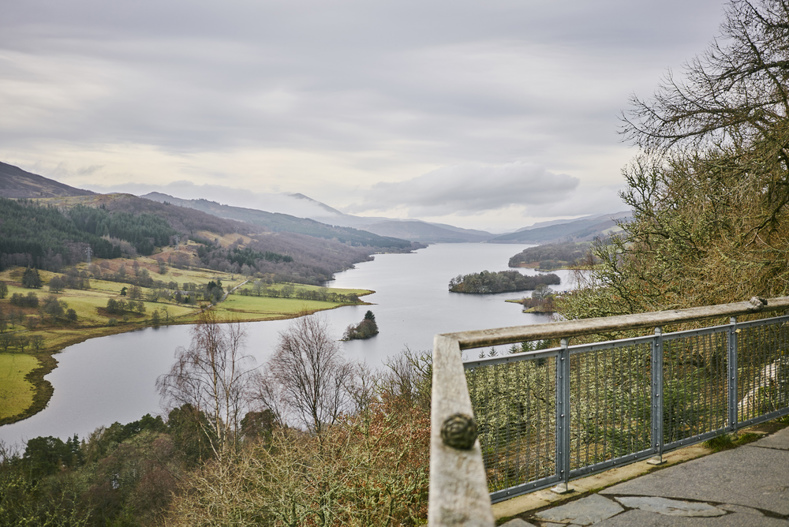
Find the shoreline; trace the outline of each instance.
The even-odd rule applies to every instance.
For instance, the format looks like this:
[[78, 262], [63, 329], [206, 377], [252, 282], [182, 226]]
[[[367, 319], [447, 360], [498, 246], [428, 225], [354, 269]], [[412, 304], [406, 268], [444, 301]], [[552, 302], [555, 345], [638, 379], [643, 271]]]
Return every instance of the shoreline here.
[[[35, 357], [40, 364], [24, 377], [33, 387], [33, 401], [24, 411], [5, 418], [0, 418], [0, 426], [12, 424], [23, 421], [35, 415], [46, 408], [54, 394], [54, 387], [45, 377], [57, 368], [58, 362], [55, 356], [72, 346], [94, 338], [99, 338], [154, 327], [189, 325], [196, 323], [194, 313], [189, 316], [174, 320], [168, 323], [155, 325], [147, 323], [138, 323], [110, 326], [99, 326], [80, 328], [82, 332], [74, 332], [72, 328], [61, 333], [74, 333], [71, 338], [67, 337], [54, 348], [33, 352], [19, 352], [22, 354]], [[372, 305], [361, 300], [357, 303], [340, 304], [320, 309], [309, 309], [296, 313], [282, 313], [278, 315], [262, 314], [257, 317], [247, 318], [238, 321], [243, 323], [252, 322], [261, 322], [292, 319], [307, 315], [353, 305]], [[225, 317], [228, 323], [232, 320], [232, 311], [222, 310], [221, 305], [212, 306], [208, 309], [218, 308], [218, 311], [230, 316]], [[359, 297], [367, 296], [376, 292], [371, 290], [365, 290]]]

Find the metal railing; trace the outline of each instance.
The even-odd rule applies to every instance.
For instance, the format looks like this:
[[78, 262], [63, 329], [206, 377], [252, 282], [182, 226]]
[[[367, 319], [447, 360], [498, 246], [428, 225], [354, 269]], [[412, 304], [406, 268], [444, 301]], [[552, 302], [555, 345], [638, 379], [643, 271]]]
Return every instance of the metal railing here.
[[[459, 333], [436, 336], [434, 345], [430, 499], [429, 520], [431, 525], [494, 525], [490, 503], [551, 486], [558, 491], [566, 491], [570, 480], [650, 457], [658, 463], [664, 452], [789, 413], [789, 314], [738, 323], [735, 316], [789, 309], [789, 297], [690, 309]], [[441, 428], [454, 414], [474, 415], [480, 439], [469, 449], [451, 447], [441, 439]], [[560, 338], [560, 347], [495, 356], [462, 362], [461, 350]], [[600, 335], [653, 327], [651, 335], [569, 346], [569, 339], [583, 335]], [[714, 318], [730, 318], [729, 323], [685, 331], [663, 333], [662, 327]]]

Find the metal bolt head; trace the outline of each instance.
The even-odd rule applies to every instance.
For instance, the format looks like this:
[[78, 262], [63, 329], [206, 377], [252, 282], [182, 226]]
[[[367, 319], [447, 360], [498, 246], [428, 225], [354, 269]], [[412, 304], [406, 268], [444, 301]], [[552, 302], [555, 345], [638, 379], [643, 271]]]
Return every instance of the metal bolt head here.
[[478, 436], [477, 426], [473, 417], [462, 413], [457, 413], [448, 417], [443, 423], [441, 429], [441, 436], [444, 444], [456, 449], [467, 450], [472, 448]]

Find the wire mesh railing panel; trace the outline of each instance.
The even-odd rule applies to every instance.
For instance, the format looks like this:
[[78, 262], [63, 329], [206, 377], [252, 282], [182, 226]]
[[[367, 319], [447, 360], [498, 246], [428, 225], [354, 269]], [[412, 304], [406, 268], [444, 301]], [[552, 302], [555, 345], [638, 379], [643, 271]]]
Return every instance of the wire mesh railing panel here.
[[738, 422], [747, 422], [769, 413], [789, 408], [789, 323], [784, 316], [771, 323], [756, 322], [743, 324], [737, 328], [738, 363], [738, 377], [737, 410]]
[[555, 356], [540, 358], [467, 369], [466, 376], [471, 402], [477, 422], [480, 442], [490, 490], [492, 492], [555, 475], [556, 417], [556, 395]]
[[663, 382], [661, 399], [663, 404], [663, 441], [666, 445], [725, 428], [727, 421], [728, 400], [727, 394], [728, 328], [723, 327], [718, 329], [693, 332], [683, 332], [666, 336], [663, 343]]
[[649, 457], [760, 421], [789, 414], [789, 315], [666, 334], [657, 329], [654, 335], [568, 347], [564, 339], [561, 348], [490, 357], [465, 363], [465, 376], [476, 421], [485, 470], [492, 499], [496, 501], [638, 459]]
[[650, 448], [651, 439], [651, 346], [648, 341], [625, 346], [618, 346], [571, 355], [571, 429], [570, 466], [573, 470], [611, 460]]

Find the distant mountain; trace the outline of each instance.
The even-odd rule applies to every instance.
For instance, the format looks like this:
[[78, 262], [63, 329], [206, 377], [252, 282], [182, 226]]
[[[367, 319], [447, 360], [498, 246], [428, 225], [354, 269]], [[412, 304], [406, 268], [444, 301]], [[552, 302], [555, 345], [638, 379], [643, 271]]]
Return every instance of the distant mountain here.
[[[491, 239], [494, 235], [485, 231], [459, 228], [451, 225], [427, 222], [419, 220], [404, 220], [382, 217], [369, 217], [349, 215], [300, 193], [286, 195], [296, 200], [291, 203], [281, 200], [279, 205], [284, 208], [290, 206], [294, 209], [287, 212], [295, 216], [304, 217], [329, 225], [359, 229], [382, 236], [404, 239], [414, 242], [427, 244], [434, 243], [481, 242]], [[298, 206], [299, 201], [308, 206]]]
[[[152, 201], [165, 202], [205, 212], [218, 217], [246, 222], [276, 232], [291, 232], [327, 239], [335, 239], [347, 244], [374, 247], [387, 251], [411, 248], [405, 241], [425, 244], [436, 243], [481, 242], [490, 240], [494, 235], [485, 231], [460, 228], [445, 224], [425, 222], [420, 220], [402, 220], [380, 217], [365, 217], [349, 215], [300, 193], [267, 196], [269, 205], [275, 205], [278, 212], [267, 212], [263, 210], [229, 206], [206, 200], [187, 200], [159, 193], [151, 193], [143, 197]], [[45, 198], [56, 197], [101, 196], [90, 191], [75, 188], [0, 162], [0, 197], [17, 198]]]
[[[251, 271], [272, 277], [277, 281], [319, 284], [331, 279], [334, 273], [350, 268], [356, 263], [370, 259], [372, 253], [409, 250], [414, 246], [411, 242], [383, 237], [350, 229], [337, 229], [327, 238], [296, 232], [276, 231], [259, 224], [222, 217], [192, 208], [178, 206], [171, 200], [164, 203], [127, 194], [98, 194], [74, 188], [6, 164], [0, 165], [0, 270], [8, 267], [32, 265], [41, 269], [56, 271], [83, 260], [87, 246], [99, 258], [114, 258], [120, 255], [134, 257], [139, 254], [161, 255], [157, 250], [163, 249], [174, 258], [173, 265], [192, 265], [235, 272]], [[283, 221], [294, 221], [320, 229], [332, 229], [316, 222], [279, 215], [271, 215]], [[31, 198], [32, 202], [21, 202], [18, 198]]]
[[[309, 216], [315, 220], [324, 223], [361, 229], [383, 236], [390, 236], [421, 243], [448, 243], [471, 242], [483, 242], [495, 237], [491, 233], [479, 230], [465, 229], [445, 224], [427, 222], [419, 220], [404, 220], [381, 217], [365, 217], [345, 214], [324, 205], [326, 209], [334, 212], [330, 214]], [[316, 203], [321, 202], [310, 200]]]
[[434, 243], [483, 242], [495, 236], [485, 231], [464, 229], [444, 224], [431, 223], [418, 220], [401, 220], [379, 217], [365, 217], [349, 215], [300, 193], [288, 194], [276, 204], [280, 210], [289, 212], [267, 212], [262, 210], [230, 206], [202, 199], [188, 200], [154, 192], [141, 196], [147, 199], [193, 208], [222, 217], [246, 222], [265, 227], [275, 232], [293, 232], [331, 239], [340, 239], [350, 243], [397, 250], [398, 245], [393, 240], [427, 244]]
[[418, 220], [394, 220], [390, 219], [377, 221], [365, 226], [365, 229], [380, 235], [393, 236], [423, 243], [447, 243], [484, 242], [490, 240], [494, 235], [484, 231], [464, 229], [444, 224], [431, 223]]
[[564, 221], [559, 223], [553, 222], [539, 224], [491, 239], [490, 243], [522, 243], [539, 244], [572, 241], [588, 241], [618, 229], [617, 221], [627, 220], [632, 214], [628, 211]]
[[344, 214], [342, 212], [327, 205], [319, 201], [313, 199], [303, 194], [299, 193], [292, 193], [287, 195], [296, 199], [302, 200], [321, 209], [330, 215], [336, 215], [341, 216]]
[[72, 187], [58, 182], [26, 171], [12, 165], [0, 162], [0, 197], [11, 198], [42, 198], [93, 195], [93, 192]]
[[167, 203], [197, 210], [222, 218], [245, 222], [278, 233], [293, 233], [331, 240], [335, 240], [354, 246], [364, 246], [390, 251], [409, 251], [413, 248], [411, 243], [407, 240], [384, 236], [353, 228], [328, 225], [311, 219], [297, 217], [281, 213], [274, 213], [253, 209], [225, 205], [203, 199], [193, 200], [182, 199], [160, 193], [153, 192], [140, 197], [162, 203]]

